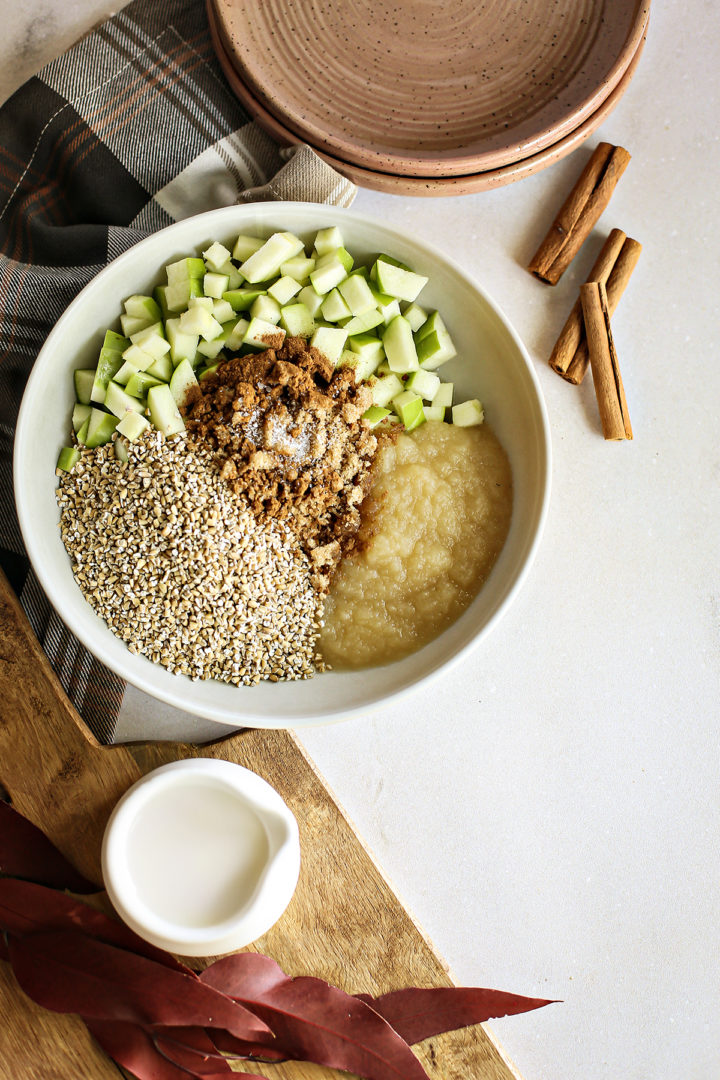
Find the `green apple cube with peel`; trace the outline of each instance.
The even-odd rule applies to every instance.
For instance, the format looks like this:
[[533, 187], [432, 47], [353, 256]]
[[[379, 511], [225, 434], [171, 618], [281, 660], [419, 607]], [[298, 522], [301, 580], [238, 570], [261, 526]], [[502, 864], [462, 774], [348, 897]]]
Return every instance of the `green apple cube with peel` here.
[[334, 288], [324, 297], [320, 310], [323, 318], [331, 322], [333, 321], [338, 322], [343, 319], [349, 319], [352, 314], [338, 288]]
[[[84, 438], [84, 444], [89, 448], [94, 448], [109, 442], [118, 423], [117, 417], [100, 409], [93, 407], [89, 418], [87, 432]], [[77, 440], [80, 441], [80, 435]]]
[[147, 402], [151, 421], [154, 427], [167, 436], [179, 433], [184, 430], [185, 425], [169, 386], [165, 383], [149, 388]]
[[469, 399], [452, 407], [453, 424], [456, 426], [475, 426], [483, 423], [484, 419], [484, 411], [482, 405], [478, 399]]
[[321, 306], [323, 302], [323, 297], [317, 293], [311, 285], [306, 285], [301, 290], [297, 297], [298, 301], [304, 304], [313, 316], [317, 316], [320, 311]]
[[420, 369], [412, 373], [408, 378], [405, 385], [407, 389], [412, 390], [429, 402], [432, 402], [441, 384], [440, 378], [433, 372]]
[[131, 442], [135, 441], [146, 431], [151, 427], [150, 423], [145, 416], [137, 413], [127, 413], [123, 419], [118, 424], [116, 430], [127, 439]]
[[347, 269], [337, 254], [333, 253], [318, 259], [314, 270], [310, 274], [310, 282], [317, 293], [324, 296], [343, 281], [347, 275]]
[[201, 281], [205, 274], [206, 270], [206, 266], [204, 260], [198, 257], [189, 257], [177, 261], [165, 267], [168, 285], [172, 285], [184, 283], [190, 280], [197, 280]]
[[383, 324], [384, 320], [382, 314], [376, 309], [366, 312], [361, 315], [354, 316], [342, 323], [349, 336], [354, 336], [358, 334], [363, 334]]
[[373, 405], [366, 410], [362, 417], [370, 427], [371, 429], [375, 427], [391, 414], [391, 410], [387, 408]]
[[165, 324], [167, 338], [170, 345], [170, 356], [173, 364], [178, 364], [182, 359], [194, 360], [198, 350], [199, 335], [181, 331], [179, 318], [168, 318]]
[[334, 364], [338, 361], [344, 348], [347, 337], [345, 330], [335, 327], [318, 327], [314, 332], [310, 340], [310, 346], [316, 348]]
[[395, 298], [411, 302], [415, 300], [422, 289], [428, 283], [428, 278], [393, 264], [381, 257], [376, 260], [375, 267], [375, 275], [377, 284], [383, 293]]
[[240, 234], [235, 241], [232, 253], [232, 258], [241, 263], [245, 261], [263, 246], [264, 240], [255, 236]]
[[279, 322], [281, 311], [280, 303], [268, 294], [263, 294], [256, 299], [250, 308], [250, 314], [251, 318], [256, 318], [275, 324]]
[[128, 411], [132, 411], [140, 413], [144, 412], [144, 406], [142, 402], [128, 394], [125, 390], [117, 384], [111, 381], [108, 385], [104, 405], [110, 412], [119, 419], [122, 419]]
[[243, 339], [243, 344], [258, 349], [263, 349], [274, 346], [285, 337], [285, 331], [273, 323], [254, 317], [250, 321]]
[[339, 283], [338, 289], [350, 312], [354, 316], [359, 316], [376, 308], [376, 300], [366, 280], [359, 274], [352, 274]]
[[294, 278], [287, 275], [283, 275], [268, 288], [268, 293], [281, 307], [287, 305], [291, 299], [297, 295], [301, 287], [299, 282]]
[[418, 332], [428, 318], [428, 312], [415, 302], [406, 305], [402, 313], [411, 326], [413, 333]]
[[130, 377], [125, 385], [125, 389], [126, 393], [140, 401], [146, 401], [147, 392], [150, 386], [159, 384], [162, 381], [146, 372], [137, 372]]
[[240, 266], [240, 271], [244, 278], [252, 284], [269, 280], [278, 274], [282, 264], [304, 250], [304, 246], [301, 240], [289, 232], [280, 232], [274, 234], [257, 250], [246, 259]]
[[134, 294], [124, 302], [124, 306], [126, 314], [132, 317], [145, 318], [154, 323], [161, 319], [161, 312], [158, 303], [150, 296], [139, 294]]
[[316, 266], [316, 259], [302, 255], [298, 255], [288, 260], [280, 266], [280, 271], [281, 275], [291, 277], [303, 287], [309, 280], [309, 276]]
[[235, 289], [226, 291], [221, 298], [230, 304], [234, 311], [249, 310], [252, 305], [258, 297], [264, 294], [266, 290], [259, 288], [253, 288], [239, 287]]
[[80, 457], [80, 451], [75, 447], [63, 447], [61, 450], [57, 460], [56, 469], [68, 472], [71, 472]]
[[202, 296], [202, 281], [199, 279], [189, 279], [187, 280], [182, 280], [167, 286], [164, 294], [166, 304], [170, 313], [179, 313], [187, 309], [190, 300], [194, 297]]
[[204, 276], [203, 283], [203, 291], [205, 296], [217, 299], [221, 299], [224, 292], [229, 290], [230, 275], [213, 272], [209, 272]]
[[442, 422], [445, 418], [445, 406], [437, 406], [426, 404], [423, 408], [426, 421], [433, 421]]
[[343, 238], [340, 230], [337, 226], [320, 229], [316, 234], [314, 242], [314, 250], [321, 256], [343, 247]]
[[77, 369], [73, 372], [74, 388], [77, 401], [86, 405], [90, 404], [93, 385], [95, 378], [95, 369]]
[[391, 373], [380, 377], [373, 383], [371, 389], [373, 404], [383, 407], [387, 406], [393, 399], [403, 392], [403, 383], [395, 373]]
[[431, 405], [440, 407], [447, 408], [452, 406], [454, 384], [449, 382], [443, 382], [441, 381], [436, 393], [431, 400]]
[[405, 374], [417, 369], [419, 365], [414, 343], [412, 331], [409, 324], [402, 315], [395, 317], [385, 329], [382, 335], [382, 342], [390, 369], [397, 374]]
[[207, 250], [203, 251], [203, 257], [206, 267], [213, 271], [219, 271], [222, 266], [231, 258], [231, 252], [223, 245], [216, 241], [214, 241]]
[[91, 411], [91, 405], [77, 402], [73, 407], [72, 422], [73, 431], [77, 433], [89, 418]]
[[311, 337], [316, 328], [316, 321], [304, 303], [299, 302], [281, 307], [279, 324], [291, 336]]
[[425, 417], [422, 399], [419, 395], [410, 390], [405, 390], [391, 401], [393, 409], [399, 417], [407, 431], [411, 431], [425, 422]]
[[183, 405], [190, 390], [198, 385], [198, 381], [191, 365], [188, 360], [183, 360], [175, 369], [170, 380], [169, 387], [172, 395], [177, 405], [179, 406]]

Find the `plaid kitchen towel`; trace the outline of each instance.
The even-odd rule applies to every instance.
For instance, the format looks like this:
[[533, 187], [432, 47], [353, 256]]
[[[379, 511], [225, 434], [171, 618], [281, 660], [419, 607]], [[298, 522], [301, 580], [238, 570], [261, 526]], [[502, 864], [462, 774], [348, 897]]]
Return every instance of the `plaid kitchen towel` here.
[[3, 511], [0, 517], [0, 561], [68, 695], [100, 741], [111, 742], [123, 694], [124, 684], [87, 652], [68, 631], [45, 597], [26, 559], [14, 507], [12, 483], [12, 440], [21, 397], [31, 366], [49, 330], [78, 291], [112, 259], [150, 233], [191, 214], [242, 201], [287, 199], [349, 205], [357, 189], [322, 162], [308, 146], [283, 151], [251, 120], [230, 91], [213, 53], [203, 0], [135, 0], [34, 76], [0, 110], [0, 480]]

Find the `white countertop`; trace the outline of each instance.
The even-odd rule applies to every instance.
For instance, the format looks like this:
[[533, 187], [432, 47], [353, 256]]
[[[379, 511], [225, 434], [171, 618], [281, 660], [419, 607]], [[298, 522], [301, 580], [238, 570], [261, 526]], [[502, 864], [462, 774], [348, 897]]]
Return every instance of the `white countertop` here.
[[[550, 516], [533, 572], [499, 627], [453, 674], [373, 715], [303, 732], [301, 739], [386, 874], [461, 982], [563, 999], [562, 1004], [490, 1025], [526, 1080], [707, 1080], [720, 1075], [719, 699], [720, 695], [720, 370], [717, 289], [720, 244], [719, 7], [707, 0], [668, 0], [654, 3], [647, 45], [634, 80], [614, 113], [591, 138], [625, 145], [633, 157], [597, 230], [619, 226], [645, 246], [613, 325], [635, 437], [633, 443], [605, 443], [600, 432], [591, 380], [572, 388], [549, 369], [545, 360], [593, 258], [582, 253], [554, 290], [535, 281], [524, 268], [578, 172], [583, 152], [513, 186], [453, 199], [414, 199], [360, 191], [354, 205], [446, 250], [476, 276], [511, 318], [531, 352], [545, 397], [555, 442]], [[101, 0], [78, 0], [61, 8], [52, 0], [29, 0], [5, 11], [0, 99], [112, 8]], [[124, 709], [121, 738], [141, 737], [152, 719], [155, 731], [198, 740], [226, 730], [176, 714], [130, 691]]]

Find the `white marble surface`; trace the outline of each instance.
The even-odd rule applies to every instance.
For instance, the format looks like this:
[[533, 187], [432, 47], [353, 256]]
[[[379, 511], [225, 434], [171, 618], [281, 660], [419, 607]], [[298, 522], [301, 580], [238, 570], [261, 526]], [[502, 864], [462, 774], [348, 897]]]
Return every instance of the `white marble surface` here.
[[[647, 45], [636, 78], [617, 109], [593, 138], [624, 144], [634, 156], [595, 235], [617, 226], [643, 242], [645, 250], [613, 324], [636, 439], [623, 445], [603, 442], [589, 378], [579, 391], [562, 382], [544, 361], [593, 257], [587, 248], [554, 291], [536, 282], [524, 269], [586, 151], [510, 188], [454, 199], [416, 200], [361, 191], [354, 206], [403, 226], [449, 252], [479, 278], [514, 321], [537, 365], [554, 433], [553, 497], [546, 533], [534, 570], [516, 603], [479, 652], [428, 690], [361, 719], [303, 732], [302, 740], [399, 893], [449, 962], [456, 980], [564, 999], [547, 1010], [494, 1023], [492, 1028], [526, 1080], [704, 1080], [720, 1075], [719, 864], [718, 722], [720, 715], [719, 426], [720, 374], [717, 290], [720, 211], [717, 197], [720, 9], [710, 0], [655, 3]], [[30, 0], [5, 12], [0, 99], [111, 8], [99, 0]], [[155, 732], [199, 739], [220, 733], [216, 726], [173, 714], [130, 692], [124, 711], [122, 738]]]

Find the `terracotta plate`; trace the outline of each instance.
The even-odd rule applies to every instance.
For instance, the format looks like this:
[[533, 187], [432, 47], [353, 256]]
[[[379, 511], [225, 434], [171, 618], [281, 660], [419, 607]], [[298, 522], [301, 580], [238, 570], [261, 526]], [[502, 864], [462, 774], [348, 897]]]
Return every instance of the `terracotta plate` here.
[[[390, 174], [367, 169], [344, 162], [315, 146], [317, 152], [340, 173], [362, 187], [392, 194], [416, 196], [453, 196], [488, 190], [514, 182], [547, 167], [576, 149], [603, 121], [615, 107], [629, 84], [637, 67], [645, 40], [644, 36], [623, 77], [612, 92], [586, 121], [563, 139], [538, 153], [507, 166], [465, 176], [437, 177], [415, 177]], [[219, 38], [213, 12], [209, 10], [211, 33], [219, 61], [231, 87], [240, 101], [263, 129], [282, 145], [292, 145], [298, 143], [298, 138], [265, 109], [241, 80]]]
[[650, 0], [456, 0], [442, 7], [434, 0], [395, 0], [391, 5], [369, 0], [211, 0], [225, 49], [244, 84], [271, 115], [297, 137], [350, 164], [394, 174], [444, 177], [482, 172], [520, 161], [558, 142], [593, 115], [620, 82], [645, 33]]

